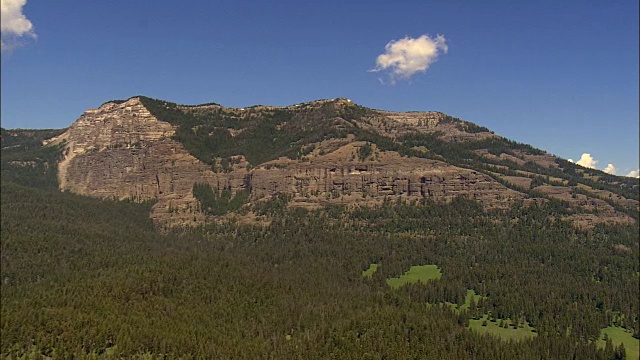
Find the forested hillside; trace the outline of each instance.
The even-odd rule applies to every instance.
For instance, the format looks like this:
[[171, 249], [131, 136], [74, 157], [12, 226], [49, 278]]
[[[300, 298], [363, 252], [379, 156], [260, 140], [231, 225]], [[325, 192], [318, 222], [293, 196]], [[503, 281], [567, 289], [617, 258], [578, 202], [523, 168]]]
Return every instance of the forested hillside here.
[[293, 108], [282, 108], [258, 106], [242, 109], [225, 108], [217, 104], [205, 104], [194, 106], [183, 106], [165, 101], [142, 97], [141, 101], [148, 110], [158, 118], [177, 126], [175, 138], [186, 146], [189, 152], [202, 161], [210, 164], [217, 158], [227, 158], [238, 155], [244, 155], [253, 166], [284, 156], [298, 158], [311, 151], [308, 145], [327, 139], [344, 137], [356, 128], [350, 120], [366, 115], [371, 110], [352, 104], [345, 106], [337, 106], [335, 102], [325, 102], [316, 106], [312, 103], [302, 104]]
[[[57, 191], [49, 166], [30, 166], [21, 176], [14, 176], [21, 163], [6, 162], [3, 133], [1, 219], [1, 353], [3, 358], [187, 358], [286, 359], [290, 358], [551, 359], [600, 359], [637, 358], [640, 308], [638, 222], [624, 226], [600, 225], [587, 229], [559, 219], [568, 211], [564, 202], [551, 200], [538, 204], [517, 203], [508, 209], [487, 210], [473, 200], [459, 198], [449, 201], [390, 199], [377, 206], [328, 206], [314, 211], [286, 206], [290, 198], [285, 195], [246, 205], [265, 222], [246, 226], [233, 218], [159, 234], [147, 214], [151, 205], [99, 200]], [[391, 288], [386, 279], [398, 277], [415, 265], [436, 265], [442, 277]], [[57, 156], [57, 149], [37, 146], [22, 154], [20, 160], [31, 165]], [[621, 347], [619, 337], [598, 342], [610, 325], [637, 344], [634, 348]], [[224, 197], [212, 193], [212, 208]], [[362, 273], [376, 263], [370, 278]]]
[[51, 130], [6, 130], [0, 127], [0, 134], [2, 150], [0, 161], [1, 161], [2, 181], [10, 181], [26, 185], [43, 188], [57, 189], [58, 185], [57, 175], [56, 162], [60, 156], [60, 147], [43, 147], [41, 141], [63, 133], [65, 129]]
[[[617, 211], [638, 219], [638, 201], [640, 197], [640, 186], [638, 179], [611, 175], [595, 169], [586, 168], [549, 154], [528, 144], [523, 144], [495, 135], [487, 128], [440, 113], [391, 113], [360, 106], [346, 99], [323, 100], [284, 107], [256, 106], [244, 109], [226, 108], [215, 103], [187, 106], [141, 96], [140, 100], [154, 116], [177, 127], [175, 138], [194, 156], [205, 163], [215, 165], [217, 161], [224, 164], [223, 169], [229, 169], [235, 156], [243, 155], [252, 167], [282, 157], [303, 160], [324, 140], [345, 138], [350, 134], [354, 140], [374, 144], [378, 150], [398, 152], [403, 156], [440, 160], [456, 166], [477, 170], [494, 178], [510, 188], [534, 197], [548, 197], [538, 186], [564, 186], [572, 193], [605, 200]], [[633, 204], [615, 200], [620, 197], [637, 201]], [[526, 187], [519, 184], [525, 179]], [[412, 117], [419, 119], [411, 122]]]
[[[253, 166], [285, 155], [295, 159], [310, 153], [316, 143], [326, 139], [339, 138], [352, 134], [355, 140], [366, 141], [377, 145], [381, 150], [396, 151], [407, 156], [442, 160], [455, 165], [507, 175], [517, 175], [530, 177], [534, 174], [540, 176], [538, 184], [558, 182], [574, 186], [580, 183], [598, 190], [605, 190], [636, 200], [640, 200], [640, 186], [637, 179], [611, 175], [596, 169], [585, 168], [560, 158], [551, 156], [542, 150], [495, 135], [487, 128], [437, 112], [439, 124], [425, 131], [426, 125], [413, 126], [405, 124], [384, 123], [382, 128], [371, 125], [388, 113], [363, 107], [345, 99], [322, 100], [285, 107], [256, 106], [244, 109], [227, 108], [215, 103], [188, 106], [141, 96], [140, 101], [157, 118], [177, 126], [175, 137], [196, 157], [207, 164], [214, 159], [243, 154]], [[463, 141], [449, 137], [443, 132], [451, 128], [462, 134], [493, 134], [485, 137], [471, 137]], [[534, 157], [548, 155], [551, 162], [544, 166]], [[406, 117], [421, 113], [403, 113]]]
[[22, 184], [26, 181], [54, 184], [56, 176], [60, 190], [99, 198], [155, 202], [149, 215], [161, 228], [192, 226], [241, 211], [249, 223], [255, 214], [246, 204], [254, 205], [261, 200], [284, 194], [292, 199], [290, 205], [308, 209], [341, 204], [378, 206], [387, 196], [391, 199], [446, 201], [461, 197], [477, 200], [486, 209], [509, 209], [524, 200], [524, 205], [561, 201], [565, 211], [560, 218], [589, 229], [599, 225], [629, 225], [638, 221], [639, 179], [615, 176], [577, 165], [525, 144], [518, 143], [495, 134], [486, 128], [439, 112], [395, 112], [365, 108], [343, 98], [321, 100], [281, 107], [259, 105], [245, 108], [228, 108], [217, 104], [183, 105], [141, 96], [123, 100], [106, 102], [96, 109], [88, 109], [62, 133], [48, 132], [53, 138], [45, 140], [47, 147], [29, 150], [34, 144], [40, 145], [48, 131], [3, 130], [3, 172]]

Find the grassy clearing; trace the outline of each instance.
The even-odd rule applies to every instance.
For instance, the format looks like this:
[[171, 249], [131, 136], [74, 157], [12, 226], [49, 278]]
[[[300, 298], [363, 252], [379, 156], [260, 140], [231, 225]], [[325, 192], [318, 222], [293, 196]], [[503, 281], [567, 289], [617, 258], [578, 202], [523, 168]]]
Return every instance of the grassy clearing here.
[[481, 299], [482, 299], [482, 295], [477, 295], [474, 290], [470, 289], [472, 290], [467, 290], [467, 294], [465, 298], [465, 303], [459, 307], [459, 310], [467, 310], [467, 312], [470, 308], [471, 300], [474, 299], [476, 303]]
[[597, 345], [602, 348], [606, 347], [605, 346], [604, 335], [607, 334], [611, 339], [614, 346], [615, 347], [619, 346], [622, 343], [625, 347], [627, 359], [640, 359], [640, 340], [633, 338], [632, 333], [623, 328], [616, 326], [611, 326], [601, 330], [601, 338], [597, 341]]
[[[488, 320], [486, 315], [479, 320], [469, 319], [469, 328], [478, 332], [481, 334], [491, 334], [499, 337], [504, 340], [512, 340], [516, 341], [525, 340], [537, 336], [537, 334], [531, 326], [527, 323], [519, 325], [517, 329], [514, 329], [512, 325], [506, 328], [500, 327], [500, 320], [493, 322]], [[510, 319], [505, 319], [504, 321], [511, 325]], [[486, 326], [481, 325], [486, 321]]]
[[[474, 290], [468, 289], [464, 304], [460, 305], [453, 303], [447, 302], [443, 303], [449, 308], [457, 313], [459, 313], [464, 310], [468, 311], [470, 310], [471, 300], [474, 299], [477, 303], [483, 296], [476, 294]], [[437, 304], [433, 304], [427, 303], [428, 308]]]
[[368, 269], [363, 271], [362, 274], [363, 277], [372, 278], [373, 275], [377, 270], [379, 264], [373, 263], [371, 263]]
[[386, 280], [387, 284], [391, 287], [395, 289], [405, 284], [410, 283], [420, 282], [425, 282], [429, 280], [440, 279], [442, 275], [441, 270], [435, 265], [425, 265], [421, 266], [412, 266], [409, 271], [406, 272], [401, 276], [397, 278], [391, 278]]
[[[487, 315], [477, 320], [475, 319], [469, 319], [469, 329], [474, 330], [481, 334], [490, 334], [498, 337], [504, 340], [512, 340], [516, 341], [525, 340], [537, 336], [536, 330], [527, 323], [523, 324], [518, 324], [518, 328], [514, 328], [510, 319], [490, 321]], [[444, 304], [457, 313], [464, 311], [469, 311], [472, 299], [477, 303], [483, 296], [476, 294], [474, 290], [468, 289], [465, 299], [465, 304], [459, 305], [447, 302]], [[501, 327], [501, 323], [507, 323], [507, 328]], [[435, 304], [427, 304], [427, 307], [435, 306]]]

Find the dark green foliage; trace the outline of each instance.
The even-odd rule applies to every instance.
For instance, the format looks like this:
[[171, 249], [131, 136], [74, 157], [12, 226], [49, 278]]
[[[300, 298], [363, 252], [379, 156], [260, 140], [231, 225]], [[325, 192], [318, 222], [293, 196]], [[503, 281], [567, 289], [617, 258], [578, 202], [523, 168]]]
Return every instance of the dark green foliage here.
[[[300, 148], [309, 144], [332, 138], [341, 138], [347, 135], [353, 126], [348, 120], [366, 114], [367, 110], [354, 104], [339, 106], [334, 102], [328, 102], [314, 107], [307, 105], [294, 110], [279, 108], [260, 109], [248, 108], [244, 110], [230, 109], [214, 106], [205, 110], [194, 109], [163, 101], [142, 97], [141, 100], [146, 108], [159, 119], [178, 126], [175, 138], [184, 144], [188, 151], [203, 162], [213, 164], [216, 158], [226, 158], [237, 155], [244, 155], [251, 164], [255, 165], [281, 157], [295, 158], [300, 156]], [[234, 137], [229, 130], [240, 130]]]
[[141, 243], [136, 239], [150, 239], [154, 237], [154, 229], [148, 217], [148, 210], [151, 204], [142, 205], [125, 202], [103, 201], [71, 194], [22, 186], [2, 179], [2, 262], [3, 284], [21, 285], [41, 281], [60, 281], [62, 277], [74, 277], [106, 266], [107, 258], [95, 257], [113, 253], [114, 258], [127, 255], [127, 250], [112, 245], [117, 239], [127, 239], [131, 250]]
[[233, 168], [232, 166], [232, 162], [227, 158], [221, 158], [220, 160], [219, 167], [222, 172], [226, 173], [230, 172]]
[[411, 145], [407, 145], [401, 142], [394, 141], [393, 139], [381, 135], [377, 133], [359, 128], [354, 128], [353, 132], [357, 140], [376, 144], [379, 149], [383, 151], [395, 151], [403, 155], [417, 157], [434, 158], [442, 160], [442, 158], [430, 152], [425, 152], [413, 149]]
[[105, 102], [100, 105], [100, 107], [104, 106], [106, 104], [110, 103], [117, 104], [121, 104], [129, 100], [115, 99], [114, 100], [110, 100]]
[[371, 145], [368, 141], [367, 143], [359, 148], [358, 155], [358, 160], [360, 161], [364, 161], [368, 159], [372, 154], [373, 153]]
[[39, 188], [56, 189], [58, 185], [56, 163], [60, 156], [60, 146], [43, 146], [42, 141], [62, 133], [65, 129], [59, 130], [9, 130], [1, 129], [1, 177], [3, 181], [11, 181], [16, 183]]
[[350, 104], [342, 108], [339, 115], [344, 119], [348, 121], [359, 119], [366, 116], [370, 113], [369, 109], [363, 107], [356, 104]]
[[532, 180], [530, 185], [530, 189], [533, 189], [537, 187], [545, 184], [545, 181], [543, 177], [539, 176], [535, 176]]
[[247, 190], [239, 190], [233, 197], [229, 189], [223, 189], [213, 188], [208, 184], [194, 184], [193, 189], [193, 196], [199, 201], [202, 211], [206, 214], [216, 216], [223, 215], [229, 212], [236, 211], [248, 202], [250, 192]]
[[[291, 197], [283, 194], [246, 205], [250, 191], [232, 192], [205, 184], [194, 185], [193, 192], [205, 212], [215, 216], [246, 208], [271, 220], [268, 226], [241, 225], [230, 221], [158, 234], [147, 216], [151, 205], [97, 200], [57, 191], [54, 164], [59, 149], [42, 147], [40, 141], [56, 132], [20, 133], [10, 138], [3, 128], [0, 250], [1, 356], [33, 358], [134, 358], [146, 355], [161, 358], [366, 358], [374, 354], [387, 358], [452, 359], [555, 359], [559, 358], [602, 359], [624, 356], [625, 349], [608, 346], [599, 350], [594, 343], [603, 327], [616, 324], [640, 334], [639, 224], [581, 230], [559, 219], [568, 214], [566, 203], [555, 200], [528, 207], [519, 202], [506, 211], [486, 211], [476, 202], [462, 197], [445, 202], [388, 200], [375, 207], [332, 206], [311, 211], [287, 207]], [[603, 184], [586, 178], [582, 174], [600, 174], [567, 165], [566, 172], [498, 160], [488, 165], [473, 152], [484, 148], [495, 154], [532, 150], [504, 139], [450, 145], [435, 136], [412, 135], [398, 141], [359, 129], [348, 121], [366, 114], [366, 109], [332, 108], [332, 102], [299, 116], [280, 108], [261, 118], [232, 111], [208, 110], [145, 99], [152, 111], [179, 126], [178, 134], [189, 150], [228, 172], [237, 154], [244, 154], [252, 163], [282, 156], [299, 156], [314, 150], [307, 144], [352, 133], [359, 140], [406, 155], [446, 160], [456, 165], [511, 175], [518, 169], [538, 171], [543, 177], [533, 179], [537, 183], [548, 183], [547, 175], [579, 183], [637, 191], [637, 181], [604, 176]], [[537, 337], [519, 342], [507, 342], [468, 330], [469, 318], [488, 314], [490, 319], [524, 320], [536, 328]], [[442, 271], [442, 279], [390, 289], [385, 280], [402, 274], [413, 265], [436, 264]], [[472, 312], [452, 310], [443, 303], [464, 304], [469, 288], [480, 296]], [[371, 263], [379, 264], [371, 279], [361, 277]], [[15, 161], [33, 161], [37, 165], [24, 170]], [[334, 122], [313, 122], [335, 114]], [[491, 165], [508, 165], [504, 170]]]
[[253, 206], [253, 210], [256, 214], [264, 216], [265, 215], [269, 216], [274, 217], [284, 216], [287, 210], [287, 205], [290, 200], [290, 196], [286, 194], [279, 194], [276, 196], [274, 196], [263, 201], [256, 202]]
[[[533, 172], [545, 177], [555, 177], [566, 180], [574, 186], [580, 183], [601, 190], [606, 190], [630, 199], [640, 199], [639, 191], [640, 183], [639, 179], [610, 175], [598, 170], [584, 168], [580, 167], [583, 174], [577, 172], [577, 165], [560, 158], [554, 159], [561, 168], [544, 168], [532, 162], [526, 162], [522, 166], [510, 161], [482, 157], [473, 151], [483, 149], [497, 156], [503, 153], [515, 155], [514, 150], [519, 150], [529, 154], [538, 155], [545, 153], [528, 145], [515, 142], [502, 138], [490, 138], [478, 141], [471, 141], [453, 144], [449, 142], [441, 140], [437, 133], [428, 135], [422, 134], [409, 135], [399, 139], [400, 144], [394, 150], [410, 156], [416, 156], [444, 160], [451, 164], [483, 171], [501, 172], [507, 175], [517, 175], [515, 170]], [[611, 200], [610, 204], [617, 210], [628, 214], [637, 219], [637, 208], [627, 208]], [[407, 152], [406, 148], [421, 146], [428, 148], [429, 152]], [[508, 170], [498, 168], [490, 165], [506, 166]], [[582, 174], [599, 177], [597, 181]], [[539, 185], [539, 180], [534, 179], [533, 185]], [[513, 189], [527, 193], [527, 189]], [[505, 186], [514, 188], [509, 184], [504, 182]]]
[[300, 158], [309, 154], [315, 150], [315, 144], [309, 144], [311, 145], [303, 146], [301, 149], [298, 155], [298, 158]]
[[481, 140], [462, 142], [453, 144], [447, 141], [441, 140], [438, 133], [432, 134], [420, 134], [410, 135], [400, 138], [399, 141], [408, 147], [423, 146], [435, 153], [440, 155], [449, 162], [461, 164], [474, 165], [479, 165], [487, 162], [487, 158], [482, 158], [473, 152], [475, 150], [485, 149], [497, 156], [502, 153], [513, 154], [513, 150], [520, 150], [530, 154], [540, 155], [545, 153], [528, 145], [519, 143], [502, 138], [489, 138]]
[[[202, 161], [213, 165], [219, 157], [225, 159], [237, 155], [243, 155], [254, 166], [279, 157], [299, 158], [313, 150], [307, 145], [327, 139], [344, 137], [348, 134], [354, 134], [358, 140], [377, 145], [382, 151], [396, 151], [405, 156], [427, 158], [445, 161], [454, 165], [484, 171], [495, 171], [490, 165], [506, 166], [511, 171], [520, 170], [563, 179], [573, 184], [580, 183], [597, 189], [610, 191], [630, 199], [640, 200], [640, 184], [638, 180], [606, 174], [598, 170], [582, 168], [563, 159], [555, 159], [560, 168], [545, 168], [529, 161], [521, 165], [507, 160], [486, 158], [476, 154], [476, 150], [485, 150], [494, 155], [507, 154], [518, 157], [516, 151], [533, 155], [543, 155], [547, 153], [528, 145], [495, 136], [482, 140], [451, 143], [440, 139], [439, 133], [405, 135], [396, 140], [359, 127], [351, 120], [364, 118], [370, 114], [371, 110], [352, 103], [342, 104], [333, 100], [319, 105], [301, 104], [295, 109], [250, 107], [245, 110], [226, 109], [215, 104], [203, 109], [142, 97], [141, 101], [150, 112], [160, 119], [178, 126], [175, 139], [182, 142], [188, 151]], [[445, 115], [441, 122], [456, 124], [459, 130], [471, 133], [489, 132], [488, 128]], [[637, 209], [631, 209], [612, 202], [617, 210], [637, 216]], [[415, 150], [420, 147], [428, 151]]]
[[488, 128], [480, 126], [476, 124], [462, 120], [461, 119], [444, 114], [441, 114], [442, 116], [439, 123], [448, 124], [454, 124], [457, 129], [464, 132], [470, 133], [474, 133], [491, 132]]
[[[362, 358], [371, 353], [386, 354], [389, 358], [478, 359], [513, 358], [537, 360], [542, 353], [552, 358], [604, 359], [605, 350], [598, 350], [591, 340], [620, 313], [627, 328], [638, 328], [638, 225], [627, 227], [601, 227], [583, 232], [549, 217], [556, 211], [546, 205], [487, 213], [475, 202], [460, 198], [447, 205], [428, 201], [419, 203], [388, 201], [378, 207], [349, 209], [340, 206], [309, 212], [286, 208], [287, 196], [277, 197], [262, 203], [260, 213], [272, 215], [272, 222], [267, 228], [230, 223], [212, 224], [203, 229], [161, 235], [153, 231], [144, 206], [127, 203], [103, 202], [70, 194], [39, 190], [2, 182], [2, 292], [2, 342], [0, 346], [3, 357], [33, 353], [58, 358], [84, 358], [93, 353], [123, 358], [152, 354], [159, 357], [234, 358]], [[538, 338], [508, 344], [490, 336], [482, 336], [465, 328], [469, 315], [438, 306], [426, 308], [425, 303], [464, 303], [468, 288], [485, 297], [475, 307], [500, 319], [525, 317], [538, 330]], [[442, 279], [390, 289], [384, 280], [404, 273], [411, 265], [436, 264], [442, 269]], [[374, 262], [380, 264], [372, 279], [363, 278], [360, 272]], [[613, 251], [616, 243], [630, 248], [630, 253]]]
[[[617, 176], [605, 173], [597, 169], [585, 168], [563, 159], [557, 158], [556, 161], [563, 170], [563, 172], [569, 175], [570, 182], [569, 186], [574, 186], [578, 182], [582, 183], [595, 189], [610, 191], [630, 199], [640, 199], [640, 180], [636, 178]], [[591, 177], [596, 177], [597, 181], [579, 174], [578, 170]]]
[[2, 128], [0, 128], [1, 145], [3, 149], [13, 148], [20, 144], [22, 150], [36, 148], [42, 146], [42, 141], [54, 137], [63, 133], [67, 129], [29, 129], [31, 130], [17, 129], [9, 130]]

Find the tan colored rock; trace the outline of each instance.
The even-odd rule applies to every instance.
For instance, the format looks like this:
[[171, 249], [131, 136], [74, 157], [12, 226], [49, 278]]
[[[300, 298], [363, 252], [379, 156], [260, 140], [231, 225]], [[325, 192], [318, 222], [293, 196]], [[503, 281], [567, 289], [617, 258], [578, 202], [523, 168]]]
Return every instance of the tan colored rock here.
[[[161, 226], [196, 225], [205, 219], [192, 192], [195, 183], [207, 183], [219, 189], [228, 189], [233, 193], [245, 189], [249, 190], [253, 201], [285, 192], [293, 196], [292, 206], [313, 208], [327, 204], [377, 204], [388, 198], [449, 200], [459, 196], [475, 199], [488, 208], [506, 208], [515, 201], [524, 199], [525, 195], [504, 186], [491, 177], [480, 172], [450, 165], [442, 161], [405, 157], [395, 152], [380, 151], [373, 143], [371, 154], [365, 159], [360, 159], [360, 148], [366, 145], [350, 135], [345, 138], [327, 140], [314, 144], [316, 149], [300, 160], [283, 158], [261, 164], [252, 169], [241, 154], [234, 158], [230, 172], [222, 172], [219, 159], [214, 165], [205, 164], [188, 153], [182, 144], [172, 139], [175, 129], [173, 125], [155, 118], [142, 104], [137, 97], [121, 103], [107, 103], [96, 109], [86, 111], [68, 130], [47, 143], [63, 144], [63, 159], [58, 163], [60, 189], [84, 195], [113, 199], [128, 199], [139, 202], [152, 200], [156, 202], [152, 208], [151, 217]], [[456, 126], [464, 123], [443, 122], [442, 113], [404, 113], [378, 112], [376, 116], [364, 119], [360, 125], [393, 137], [418, 130], [424, 132], [437, 131], [451, 141], [463, 141], [496, 135], [486, 132], [473, 134], [462, 131]], [[542, 186], [537, 189], [551, 197], [566, 200], [577, 206], [598, 211], [612, 219], [619, 215], [603, 200], [573, 194], [567, 187]], [[337, 99], [297, 105], [288, 108], [316, 106], [323, 104], [339, 107], [348, 105], [348, 99]], [[520, 177], [505, 177], [508, 181], [527, 188], [532, 179]], [[272, 111], [275, 107], [254, 107], [246, 110], [248, 116], [259, 116], [259, 111]], [[207, 111], [220, 105], [185, 107], [190, 112]], [[225, 110], [244, 116], [244, 109]]]
[[465, 131], [469, 124], [462, 121], [449, 122], [445, 121], [448, 115], [438, 112], [406, 112], [404, 113], [376, 110], [373, 115], [358, 121], [359, 126], [393, 138], [417, 132], [427, 134], [438, 133], [440, 139], [449, 142], [458, 142], [480, 140], [497, 136], [489, 132], [479, 132], [475, 133]]
[[[59, 164], [60, 189], [84, 195], [138, 201], [156, 200], [151, 216], [159, 223], [169, 226], [199, 223], [205, 218], [191, 192], [195, 183], [208, 183], [217, 188], [230, 190], [234, 193], [241, 189], [249, 189], [253, 199], [285, 192], [294, 196], [293, 206], [315, 207], [327, 203], [376, 203], [388, 196], [445, 199], [462, 195], [477, 199], [489, 206], [505, 206], [512, 200], [522, 198], [521, 194], [506, 188], [487, 176], [472, 170], [455, 167], [439, 161], [403, 157], [396, 153], [375, 151], [375, 157], [361, 161], [357, 159], [358, 149], [365, 143], [353, 141], [353, 137], [324, 141], [306, 161], [281, 159], [265, 163], [249, 172], [246, 168], [246, 162], [242, 157], [229, 173], [217, 173], [187, 152], [182, 145], [171, 138], [175, 131], [171, 124], [156, 119], [141, 103], [137, 97], [122, 103], [106, 103], [98, 109], [87, 111], [63, 134], [51, 140], [50, 143], [64, 143], [64, 157]], [[435, 118], [424, 118], [423, 126], [437, 126]], [[407, 119], [398, 122], [415, 122], [410, 114]]]
[[394, 152], [379, 152], [378, 160], [358, 161], [353, 156], [364, 143], [360, 142], [351, 142], [326, 155], [314, 157], [307, 162], [301, 162], [290, 160], [279, 160], [267, 163], [251, 172], [251, 191], [256, 196], [268, 196], [283, 192], [295, 194], [297, 202], [307, 206], [311, 203], [343, 203], [380, 202], [385, 196], [413, 198], [450, 199], [459, 196], [466, 196], [479, 201], [489, 207], [505, 207], [517, 199], [522, 199], [524, 195], [503, 186], [490, 177], [476, 171], [452, 166], [441, 161], [403, 157]]
[[[121, 104], [108, 103], [95, 110], [87, 110], [64, 134], [52, 139], [48, 143], [64, 143], [63, 158], [58, 165], [60, 189], [69, 191], [79, 194], [103, 198], [128, 199], [139, 201], [156, 200], [151, 216], [158, 221], [172, 225], [187, 223], [202, 219], [202, 215], [197, 211], [198, 205], [192, 194], [192, 189], [195, 182], [219, 183], [219, 177], [206, 165], [188, 153], [181, 144], [171, 139], [175, 129], [171, 124], [157, 120], [140, 102], [138, 98], [133, 98]], [[227, 187], [228, 178], [221, 182]]]
[[502, 176], [501, 178], [505, 180], [514, 186], [519, 187], [525, 189], [529, 189], [530, 186], [532, 182], [532, 179], [528, 177], [510, 176]]

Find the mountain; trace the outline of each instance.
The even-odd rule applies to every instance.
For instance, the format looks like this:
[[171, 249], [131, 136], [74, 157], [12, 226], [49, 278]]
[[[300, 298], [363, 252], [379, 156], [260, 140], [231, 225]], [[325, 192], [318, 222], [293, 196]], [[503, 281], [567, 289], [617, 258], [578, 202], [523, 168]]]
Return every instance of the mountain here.
[[435, 112], [397, 113], [365, 108], [344, 99], [324, 100], [286, 107], [225, 108], [217, 104], [185, 106], [139, 96], [123, 101], [111, 101], [88, 111], [66, 129], [31, 130], [1, 129], [0, 266], [0, 358], [97, 359], [201, 358], [222, 359], [325, 359], [406, 358], [429, 359], [637, 359], [640, 353], [640, 295], [639, 278], [638, 179], [619, 177], [579, 166], [529, 146], [505, 139], [478, 125]]
[[[167, 226], [200, 224], [209, 217], [232, 214], [246, 204], [286, 193], [290, 205], [309, 209], [329, 204], [380, 204], [385, 198], [449, 200], [460, 196], [477, 200], [487, 209], [506, 209], [521, 201], [524, 205], [544, 201], [559, 201], [566, 211], [563, 217], [587, 228], [599, 223], [631, 223], [637, 220], [639, 193], [638, 180], [610, 175], [597, 170], [584, 168], [535, 148], [500, 137], [484, 127], [437, 112], [394, 112], [365, 108], [345, 99], [321, 100], [283, 107], [257, 105], [247, 108], [227, 108], [218, 104], [184, 105], [139, 96], [128, 99], [106, 102], [97, 109], [88, 110], [63, 133], [3, 130], [3, 150], [21, 137], [44, 141], [46, 148], [60, 148], [61, 158], [55, 163], [60, 190], [101, 198], [129, 199], [136, 202], [154, 200], [151, 216], [158, 225]], [[26, 167], [33, 163], [8, 160], [11, 165]]]

